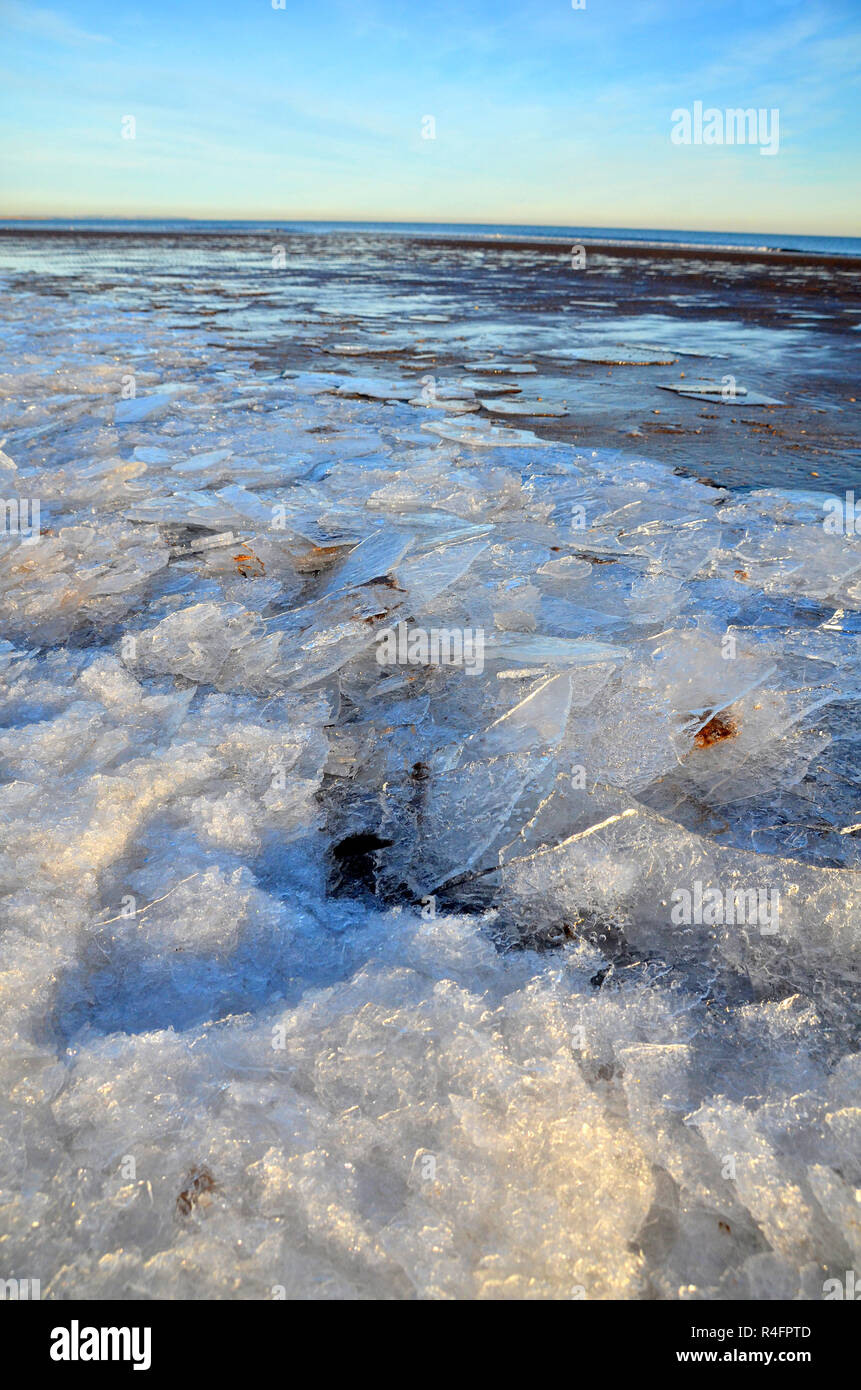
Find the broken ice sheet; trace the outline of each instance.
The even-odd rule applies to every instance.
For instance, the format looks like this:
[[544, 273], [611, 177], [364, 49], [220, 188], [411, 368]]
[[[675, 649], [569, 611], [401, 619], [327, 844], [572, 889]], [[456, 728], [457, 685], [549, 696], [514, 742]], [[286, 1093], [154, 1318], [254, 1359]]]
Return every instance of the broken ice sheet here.
[[703, 727], [768, 679], [776, 671], [773, 664], [733, 647], [733, 659], [725, 658], [726, 644], [721, 645], [725, 635], [711, 637], [705, 632], [690, 631], [659, 635], [651, 645], [656, 698], [661, 691], [662, 702], [681, 722], [676, 744], [681, 755], [689, 752], [698, 733]]
[[443, 542], [414, 556], [408, 556], [394, 569], [394, 577], [407, 596], [404, 601], [404, 609], [416, 617], [431, 603], [465, 576], [475, 561], [487, 548], [487, 542], [479, 539], [449, 545]]
[[522, 390], [521, 386], [515, 382], [501, 381], [489, 373], [486, 377], [476, 376], [460, 378], [460, 382], [462, 386], [485, 396], [501, 394], [517, 394]]
[[508, 362], [493, 360], [467, 362], [463, 364], [466, 370], [480, 373], [518, 375], [537, 373], [537, 368], [534, 364], [527, 362]]
[[223, 448], [204, 452], [189, 457], [173, 465], [172, 471], [181, 474], [203, 475], [215, 471], [217, 467], [233, 457], [233, 450], [229, 448]]
[[459, 542], [486, 537], [494, 531], [494, 522], [471, 523], [445, 511], [428, 511], [419, 513], [412, 511], [400, 511], [391, 505], [392, 499], [371, 497], [368, 504], [377, 503], [381, 507], [396, 513], [400, 522], [409, 528], [415, 537], [412, 548], [414, 554]]
[[822, 1213], [806, 1181], [803, 1164], [794, 1155], [777, 1151], [755, 1123], [751, 1124], [744, 1107], [717, 1100], [691, 1116], [689, 1123], [697, 1128], [712, 1154], [735, 1153], [736, 1191], [771, 1248], [788, 1260], [799, 1265], [827, 1260], [829, 1250], [833, 1248], [836, 1233]]
[[395, 343], [385, 344], [375, 343], [356, 344], [340, 343], [326, 345], [325, 351], [336, 355], [349, 356], [379, 356], [392, 355], [402, 351], [401, 346]]
[[[784, 991], [802, 987], [838, 1028], [852, 1028], [852, 993], [861, 978], [857, 966], [848, 971], [833, 963], [834, 934], [844, 937], [839, 894], [848, 893], [853, 904], [861, 890], [861, 874], [811, 867], [724, 846], [686, 831], [605, 787], [576, 792], [574, 829], [566, 838], [530, 852], [516, 841], [503, 853], [505, 887], [509, 903], [534, 921], [548, 924], [594, 917], [615, 923], [630, 947], [655, 951], [680, 964], [701, 966], [709, 958], [717, 968], [730, 968], [759, 988], [778, 978]], [[712, 916], [684, 912], [683, 889], [693, 903], [695, 893], [711, 892], [728, 906]], [[757, 896], [758, 908], [745, 916], [751, 891]]]
[[475, 398], [475, 392], [461, 382], [448, 380], [439, 380], [432, 376], [426, 376], [421, 379], [423, 389], [418, 398], [426, 403], [435, 401], [462, 402], [472, 402]]
[[[256, 689], [307, 689], [331, 677], [372, 648], [381, 632], [406, 616], [417, 613], [467, 573], [475, 558], [487, 547], [483, 541], [443, 547], [404, 560], [411, 538], [395, 533], [379, 533], [354, 549], [321, 596], [306, 604], [267, 619], [267, 635], [243, 633], [214, 679], [221, 689], [236, 689], [247, 683]], [[393, 577], [366, 574], [388, 557]]]
[[671, 346], [666, 348], [661, 345], [651, 344], [633, 344], [629, 346], [657, 352], [668, 351], [677, 356], [686, 356], [721, 359], [726, 357], [726, 354], [699, 348], [693, 348], [689, 346], [681, 347], [674, 341]]
[[488, 400], [482, 399], [480, 403], [484, 409], [492, 413], [513, 416], [529, 416], [538, 417], [545, 416], [564, 417], [569, 413], [565, 407], [548, 402], [519, 400], [513, 401], [503, 399], [499, 400]]
[[411, 381], [372, 377], [350, 377], [333, 388], [337, 396], [347, 398], [363, 398], [383, 401], [392, 399], [407, 401], [415, 394], [415, 383]]
[[[782, 527], [761, 525], [755, 530], [750, 530], [734, 544], [730, 556], [717, 556], [721, 572], [753, 584], [768, 593], [796, 593], [839, 602], [846, 597], [848, 588], [861, 571], [861, 556], [852, 538], [826, 533], [821, 525], [797, 525]], [[728, 540], [732, 543], [732, 518], [727, 521]]]
[[30, 483], [37, 486], [40, 500], [44, 502], [53, 501], [66, 507], [81, 507], [96, 499], [103, 506], [114, 500], [127, 501], [134, 495], [128, 485], [148, 472], [146, 465], [138, 460], [124, 461], [113, 457], [85, 467], [56, 469], [41, 474]]
[[665, 350], [644, 349], [629, 345], [618, 345], [605, 347], [584, 347], [559, 351], [557, 356], [580, 361], [611, 365], [667, 365], [675, 363], [678, 358]]
[[544, 681], [482, 732], [437, 750], [416, 774], [407, 796], [396, 794], [386, 797], [381, 835], [394, 843], [382, 856], [383, 880], [403, 878], [417, 893], [427, 892], [454, 876], [465, 874], [484, 862], [495, 863], [493, 847], [511, 836], [510, 822], [513, 816], [515, 830], [521, 819], [516, 809], [527, 787], [540, 780], [550, 765], [545, 752], [559, 744], [566, 726], [572, 699], [572, 678], [567, 673]]
[[105, 520], [99, 529], [89, 526], [62, 527], [55, 537], [42, 536], [34, 546], [16, 538], [0, 550], [0, 590], [8, 633], [26, 633], [30, 644], [39, 645], [66, 640], [75, 630], [86, 630], [90, 624], [106, 632], [139, 602], [152, 577], [167, 567], [169, 552], [157, 533]]
[[420, 392], [414, 391], [409, 400], [410, 406], [436, 409], [452, 414], [461, 414], [477, 412], [480, 406], [474, 391], [458, 382], [437, 380], [434, 376], [427, 375], [421, 378], [422, 387]]
[[807, 1178], [812, 1192], [819, 1206], [830, 1222], [834, 1235], [825, 1230], [824, 1248], [826, 1252], [838, 1233], [843, 1233], [854, 1261], [861, 1259], [861, 1218], [858, 1211], [859, 1201], [857, 1188], [846, 1183], [839, 1174], [824, 1165], [818, 1164], [810, 1167], [807, 1172]]
[[626, 653], [624, 648], [610, 644], [582, 639], [555, 638], [551, 636], [510, 634], [506, 635], [490, 635], [485, 642], [485, 660], [490, 661], [521, 662], [525, 664], [541, 663], [550, 666], [577, 666], [624, 660]]
[[459, 760], [465, 763], [506, 753], [518, 753], [533, 749], [556, 746], [564, 734], [572, 699], [572, 674], [563, 673], [544, 680], [520, 702], [479, 733], [470, 736], [462, 746]]
[[142, 500], [126, 510], [123, 514], [128, 520], [145, 523], [180, 524], [220, 531], [228, 528], [238, 520], [236, 509], [213, 495], [195, 491], [178, 491], [170, 495]]
[[114, 423], [118, 425], [136, 424], [163, 414], [172, 403], [174, 392], [177, 388], [173, 388], [134, 397], [117, 402], [114, 408]]
[[429, 408], [442, 411], [450, 415], [460, 415], [476, 413], [480, 410], [480, 401], [468, 399], [462, 396], [451, 398], [436, 397], [428, 399], [419, 396], [410, 399], [409, 404], [416, 408]]
[[382, 528], [356, 546], [330, 576], [322, 592], [324, 597], [365, 584], [376, 578], [385, 578], [397, 565], [411, 547], [414, 539], [411, 534]]
[[421, 786], [418, 809], [419, 834], [412, 828], [409, 816], [398, 817], [401, 829], [399, 836], [389, 805], [382, 823], [383, 834], [395, 843], [382, 857], [386, 880], [403, 880], [419, 898], [443, 886], [450, 880], [496, 864], [498, 851], [527, 813], [527, 808], [517, 809], [526, 794], [541, 786], [542, 778], [549, 773], [550, 759], [539, 755], [507, 755], [475, 765], [469, 764], [436, 777], [432, 769], [427, 783]]
[[[751, 1254], [761, 1249], [762, 1237], [737, 1196], [734, 1184], [721, 1177], [721, 1163], [707, 1150], [695, 1128], [685, 1122], [695, 1110], [699, 1084], [700, 1052], [686, 1040], [682, 1042], [636, 1041], [618, 1050], [631, 1126], [645, 1153], [678, 1184], [679, 1201], [668, 1196], [666, 1208], [654, 1214], [666, 1263], [657, 1279], [663, 1297], [672, 1298], [688, 1276], [690, 1283], [712, 1288], [743, 1254]], [[732, 1235], [732, 1240], [714, 1238], [722, 1233]], [[687, 1005], [693, 1013], [694, 1001], [690, 997]], [[726, 1058], [728, 1067], [738, 1058]]]
[[205, 603], [190, 606], [166, 617], [155, 627], [138, 635], [136, 642], [136, 659], [145, 668], [172, 672], [198, 682], [216, 685], [234, 653], [246, 646], [250, 639], [261, 634], [262, 630], [258, 616], [235, 605]]
[[464, 444], [473, 444], [485, 447], [530, 447], [541, 446], [547, 443], [529, 431], [500, 428], [488, 424], [466, 423], [459, 425], [452, 422], [434, 422], [421, 425], [423, 430], [438, 435], [444, 439]]
[[659, 389], [670, 391], [683, 396], [704, 400], [731, 406], [781, 406], [785, 402], [754, 391], [739, 385], [729, 386], [720, 382], [690, 380], [683, 383], [658, 383]]

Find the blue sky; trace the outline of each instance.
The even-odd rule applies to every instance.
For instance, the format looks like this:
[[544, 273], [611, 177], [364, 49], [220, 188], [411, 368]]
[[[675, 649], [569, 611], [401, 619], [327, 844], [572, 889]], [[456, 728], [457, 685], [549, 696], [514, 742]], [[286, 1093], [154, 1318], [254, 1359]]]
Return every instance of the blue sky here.
[[[587, 0], [582, 10], [563, 0], [287, 0], [280, 10], [269, 0], [70, 0], [54, 10], [18, 0], [0, 0], [0, 214], [7, 216], [161, 216], [449, 221], [861, 234], [859, 155], [861, 8], [857, 0], [733, 0]], [[673, 145], [671, 113], [699, 101], [707, 107], [779, 108], [781, 145], [775, 157], [764, 157], [755, 145]], [[121, 138], [125, 116], [135, 117], [135, 139]], [[435, 121], [435, 139], [421, 136], [426, 116]]]

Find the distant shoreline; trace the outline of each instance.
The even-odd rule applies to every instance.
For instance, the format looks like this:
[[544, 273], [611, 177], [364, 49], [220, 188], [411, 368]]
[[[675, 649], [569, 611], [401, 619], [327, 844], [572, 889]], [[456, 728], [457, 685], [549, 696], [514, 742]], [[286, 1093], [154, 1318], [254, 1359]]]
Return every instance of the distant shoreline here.
[[455, 231], [443, 223], [437, 231], [432, 225], [353, 223], [256, 223], [153, 220], [154, 226], [133, 218], [124, 224], [107, 218], [102, 226], [89, 221], [56, 225], [29, 219], [5, 219], [5, 225], [0, 224], [0, 238], [86, 238], [131, 237], [148, 240], [196, 237], [225, 239], [270, 234], [324, 236], [335, 234], [411, 240], [457, 249], [467, 246], [485, 250], [529, 250], [557, 254], [576, 245], [596, 255], [633, 259], [704, 259], [747, 263], [761, 261], [784, 265], [861, 267], [861, 247], [858, 252], [731, 243], [598, 236], [592, 238], [575, 228], [565, 232], [493, 231], [483, 227]]
[[[603, 256], [642, 259], [672, 259], [679, 258], [747, 262], [763, 260], [784, 264], [813, 265], [861, 266], [861, 254], [805, 251], [760, 247], [738, 247], [701, 244], [635, 241], [594, 241], [584, 238], [577, 243], [586, 251]], [[531, 250], [545, 250], [549, 252], [570, 251], [572, 238], [535, 237], [531, 238], [475, 237], [437, 237], [422, 235], [419, 239], [440, 245], [461, 246], [466, 242], [471, 246], [512, 250], [527, 247]]]

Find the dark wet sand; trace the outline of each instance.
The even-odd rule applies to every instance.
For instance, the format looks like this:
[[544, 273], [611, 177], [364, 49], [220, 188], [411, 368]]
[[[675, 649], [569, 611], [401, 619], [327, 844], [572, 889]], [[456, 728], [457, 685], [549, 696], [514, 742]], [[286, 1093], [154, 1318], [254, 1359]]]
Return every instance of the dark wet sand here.
[[[571, 415], [563, 419], [512, 419], [509, 424], [583, 447], [609, 448], [652, 457], [696, 475], [707, 475], [727, 486], [796, 486], [826, 492], [861, 485], [858, 412], [861, 305], [861, 260], [790, 253], [586, 244], [586, 266], [574, 272], [569, 245], [517, 241], [391, 238], [393, 260], [414, 261], [428, 291], [462, 300], [467, 343], [473, 343], [485, 325], [488, 347], [461, 349], [456, 341], [434, 343], [433, 325], [413, 325], [422, 349], [437, 348], [420, 370], [446, 379], [462, 373], [461, 363], [472, 355], [527, 356], [541, 368], [541, 390], [535, 377], [521, 377], [522, 394], [566, 403]], [[631, 320], [664, 320], [664, 341], [713, 351], [713, 357], [681, 357], [674, 366], [605, 366], [559, 359], [552, 350], [524, 347], [503, 329], [546, 324], [549, 316], [558, 323], [562, 342], [599, 331], [621, 342], [655, 342], [653, 331], [630, 332]], [[787, 403], [776, 407], [733, 406], [679, 397], [656, 388], [658, 383], [677, 382], [734, 374], [738, 383]], [[369, 374], [399, 374], [409, 354], [346, 361], [297, 345], [276, 357], [283, 366]], [[377, 325], [359, 324], [376, 335]]]

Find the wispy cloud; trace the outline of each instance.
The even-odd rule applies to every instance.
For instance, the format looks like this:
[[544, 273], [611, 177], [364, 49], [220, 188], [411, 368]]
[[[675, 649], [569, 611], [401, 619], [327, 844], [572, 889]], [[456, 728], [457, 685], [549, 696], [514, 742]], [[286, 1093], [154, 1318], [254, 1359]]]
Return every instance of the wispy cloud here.
[[82, 46], [112, 42], [109, 36], [91, 33], [80, 28], [57, 11], [18, 3], [18, 0], [4, 0], [0, 5], [0, 17], [9, 26], [17, 31], [66, 46]]

